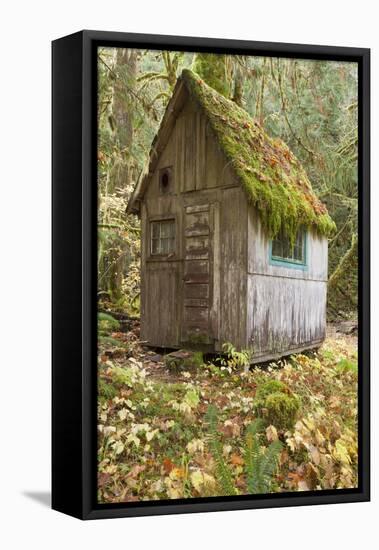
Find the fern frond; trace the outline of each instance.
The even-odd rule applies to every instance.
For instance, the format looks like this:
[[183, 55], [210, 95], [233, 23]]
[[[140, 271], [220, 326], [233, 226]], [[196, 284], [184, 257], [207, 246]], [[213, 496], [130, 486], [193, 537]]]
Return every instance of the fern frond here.
[[244, 453], [244, 457], [247, 480], [247, 486], [249, 493], [254, 494], [258, 492], [260, 476], [260, 470], [261, 466], [260, 461], [260, 449], [259, 438], [257, 435], [263, 425], [263, 421], [261, 419], [257, 419], [248, 426], [246, 433], [246, 439]]
[[272, 478], [275, 471], [278, 465], [278, 459], [282, 449], [283, 445], [279, 440], [275, 440], [277, 441], [272, 442], [268, 448], [265, 453], [263, 462], [262, 467], [262, 477], [264, 480], [265, 489], [268, 490], [271, 488]]
[[216, 465], [216, 476], [223, 496], [237, 495], [231, 472], [223, 457], [223, 448], [217, 430], [218, 415], [216, 407], [209, 405], [205, 418], [209, 428], [209, 433], [207, 437], [208, 443]]
[[279, 440], [272, 442], [268, 448], [261, 447], [260, 442], [259, 432], [263, 427], [264, 423], [261, 419], [257, 419], [247, 428], [245, 450], [244, 456], [247, 481], [247, 487], [250, 494], [255, 494], [269, 492], [271, 488], [272, 477], [278, 463], [278, 457], [282, 448], [282, 444]]

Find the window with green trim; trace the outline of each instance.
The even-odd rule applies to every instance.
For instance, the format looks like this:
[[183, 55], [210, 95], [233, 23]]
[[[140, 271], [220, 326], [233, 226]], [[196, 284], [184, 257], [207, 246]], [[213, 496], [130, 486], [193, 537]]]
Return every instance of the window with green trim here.
[[271, 247], [271, 259], [275, 261], [292, 263], [301, 265], [305, 265], [306, 261], [305, 254], [305, 242], [306, 236], [305, 231], [301, 230], [297, 233], [294, 244], [292, 245], [289, 238], [283, 230], [272, 240]]

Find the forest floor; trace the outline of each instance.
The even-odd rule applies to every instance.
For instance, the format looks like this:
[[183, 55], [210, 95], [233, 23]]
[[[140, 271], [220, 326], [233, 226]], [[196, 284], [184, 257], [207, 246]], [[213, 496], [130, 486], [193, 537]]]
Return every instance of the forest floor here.
[[110, 330], [106, 337], [103, 329], [99, 347], [98, 429], [98, 500], [104, 503], [272, 492], [286, 492], [356, 487], [357, 483], [357, 341], [354, 327], [329, 326], [327, 339], [317, 353], [298, 354], [264, 366], [247, 370], [241, 367], [240, 355], [231, 350], [227, 357], [205, 361], [197, 354], [190, 360], [168, 367], [164, 356], [143, 346], [139, 340], [139, 325], [137, 321], [126, 331]]

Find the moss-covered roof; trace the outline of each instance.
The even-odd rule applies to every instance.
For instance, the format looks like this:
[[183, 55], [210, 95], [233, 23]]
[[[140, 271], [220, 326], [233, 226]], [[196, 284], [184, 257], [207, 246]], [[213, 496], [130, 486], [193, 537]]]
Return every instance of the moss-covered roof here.
[[271, 138], [263, 129], [246, 111], [211, 88], [192, 71], [184, 69], [181, 78], [189, 92], [209, 121], [221, 149], [243, 187], [249, 200], [260, 212], [263, 223], [271, 236], [275, 236], [282, 227], [292, 239], [300, 227], [306, 227], [326, 236], [335, 230], [335, 225], [328, 213], [326, 207], [315, 194], [305, 171], [301, 164], [282, 140]]

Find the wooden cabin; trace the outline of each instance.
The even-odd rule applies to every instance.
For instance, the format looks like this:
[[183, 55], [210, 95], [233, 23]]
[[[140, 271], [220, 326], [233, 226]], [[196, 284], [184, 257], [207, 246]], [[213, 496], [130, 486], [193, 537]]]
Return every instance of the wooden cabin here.
[[224, 343], [230, 342], [238, 349], [251, 349], [254, 363], [319, 346], [325, 338], [328, 248], [327, 236], [334, 228], [334, 223], [313, 191], [304, 169], [282, 140], [271, 138], [247, 112], [209, 87], [193, 72], [184, 70], [176, 85], [151, 148], [148, 168], [138, 181], [127, 210], [141, 217], [141, 339], [154, 347], [198, 349], [220, 352]]

